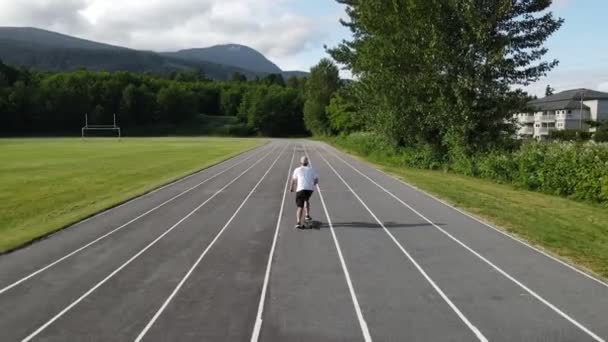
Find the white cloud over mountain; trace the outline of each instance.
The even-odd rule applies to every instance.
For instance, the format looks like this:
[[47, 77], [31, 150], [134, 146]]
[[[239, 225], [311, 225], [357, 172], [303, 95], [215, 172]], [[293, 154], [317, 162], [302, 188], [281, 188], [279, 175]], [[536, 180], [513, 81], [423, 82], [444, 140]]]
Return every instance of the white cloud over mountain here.
[[327, 32], [338, 25], [336, 20], [302, 15], [294, 12], [290, 5], [294, 0], [86, 0], [0, 0], [0, 22], [4, 26], [32, 26], [56, 31], [80, 37], [138, 49], [165, 51], [227, 43], [240, 43], [257, 49], [281, 65], [295, 66], [301, 63], [302, 58], [296, 55], [315, 49], [319, 50], [328, 36]]

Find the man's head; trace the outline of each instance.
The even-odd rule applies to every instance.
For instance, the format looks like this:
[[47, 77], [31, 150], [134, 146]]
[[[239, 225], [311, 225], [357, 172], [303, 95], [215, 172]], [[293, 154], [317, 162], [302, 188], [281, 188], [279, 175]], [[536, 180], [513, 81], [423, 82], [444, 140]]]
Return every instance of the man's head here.
[[300, 160], [301, 165], [303, 166], [307, 166], [309, 165], [309, 161], [307, 157], [308, 156], [302, 156]]

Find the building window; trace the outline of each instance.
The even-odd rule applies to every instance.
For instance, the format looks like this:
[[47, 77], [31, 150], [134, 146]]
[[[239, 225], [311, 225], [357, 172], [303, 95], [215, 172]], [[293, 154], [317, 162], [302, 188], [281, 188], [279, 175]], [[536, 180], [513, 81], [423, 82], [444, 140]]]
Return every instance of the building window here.
[[548, 127], [553, 128], [555, 127], [555, 123], [550, 123], [549, 122]]
[[568, 114], [572, 114], [572, 110], [568, 110]]
[[536, 128], [540, 127], [540, 124], [536, 124], [535, 127], [538, 127]]

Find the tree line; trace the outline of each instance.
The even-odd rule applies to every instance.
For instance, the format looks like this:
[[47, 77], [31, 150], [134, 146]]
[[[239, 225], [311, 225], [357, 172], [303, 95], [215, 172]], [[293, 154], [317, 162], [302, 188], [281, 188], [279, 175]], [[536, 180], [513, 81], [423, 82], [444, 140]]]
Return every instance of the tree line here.
[[111, 124], [115, 113], [123, 130], [146, 135], [147, 127], [156, 127], [166, 125], [187, 125], [192, 121], [200, 122], [202, 117], [215, 116], [228, 116], [238, 118], [238, 125], [229, 131], [240, 135], [255, 134], [273, 136], [307, 135], [303, 120], [304, 94], [306, 79], [292, 77], [286, 81], [279, 75], [270, 75], [261, 79], [249, 80], [243, 75], [236, 73], [229, 82], [211, 81], [198, 72], [186, 71], [163, 75], [117, 72], [113, 73], [82, 70], [71, 72], [41, 72], [8, 66], [0, 62], [0, 134], [6, 136], [29, 135], [77, 135], [84, 123], [84, 115], [88, 112], [90, 124]]

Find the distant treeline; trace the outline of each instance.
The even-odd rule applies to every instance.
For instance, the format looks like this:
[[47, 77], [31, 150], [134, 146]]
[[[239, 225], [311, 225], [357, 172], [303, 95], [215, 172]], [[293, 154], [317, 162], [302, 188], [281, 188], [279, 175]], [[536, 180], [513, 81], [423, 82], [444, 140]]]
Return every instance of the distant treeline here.
[[[304, 92], [306, 79], [293, 77], [286, 81], [279, 75], [270, 75], [264, 78], [248, 81], [244, 75], [235, 74], [230, 82], [212, 82], [196, 72], [177, 72], [170, 75], [139, 74], [124, 72], [109, 73], [83, 70], [60, 73], [38, 72], [9, 66], [0, 62], [0, 135], [8, 136], [25, 135], [77, 135], [84, 123], [84, 115], [88, 112], [90, 124], [111, 124], [115, 113], [124, 132], [136, 132], [145, 136], [148, 127], [154, 127], [187, 125], [211, 116], [228, 116], [238, 118], [233, 125], [226, 130], [227, 134], [244, 135], [286, 136], [307, 134], [303, 121]], [[149, 134], [157, 132], [150, 129]]]

